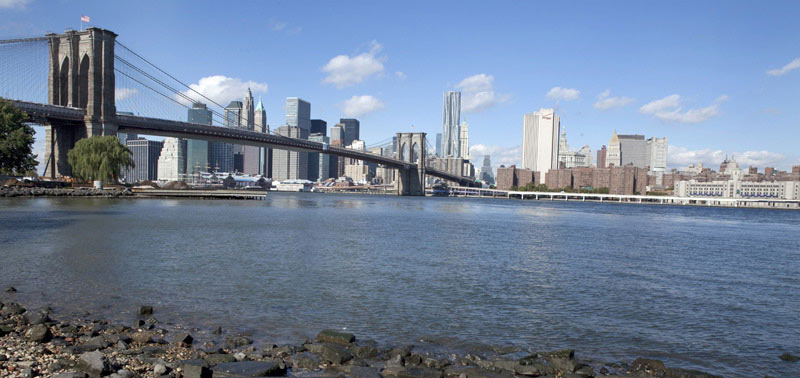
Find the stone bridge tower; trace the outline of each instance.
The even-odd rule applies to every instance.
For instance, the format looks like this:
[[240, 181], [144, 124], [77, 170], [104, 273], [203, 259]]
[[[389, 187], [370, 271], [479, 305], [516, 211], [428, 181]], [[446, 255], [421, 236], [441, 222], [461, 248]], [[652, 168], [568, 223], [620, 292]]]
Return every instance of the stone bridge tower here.
[[47, 175], [52, 178], [71, 175], [71, 169], [67, 161], [67, 152], [82, 138], [100, 135], [116, 135], [117, 129], [116, 125], [114, 53], [116, 33], [98, 28], [89, 28], [84, 31], [69, 30], [63, 34], [48, 34], [49, 47], [48, 100], [49, 104], [86, 109], [84, 120], [81, 124], [58, 123], [52, 122], [46, 126], [46, 149]]
[[416, 169], [398, 169], [397, 192], [398, 195], [417, 196], [425, 196], [425, 163], [427, 154], [426, 143], [426, 133], [397, 133], [397, 159], [416, 165]]

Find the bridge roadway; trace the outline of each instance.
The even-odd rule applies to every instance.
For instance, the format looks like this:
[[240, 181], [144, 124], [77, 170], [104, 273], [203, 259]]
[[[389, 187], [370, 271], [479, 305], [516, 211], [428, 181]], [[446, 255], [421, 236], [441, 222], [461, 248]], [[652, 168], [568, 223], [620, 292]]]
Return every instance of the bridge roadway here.
[[[407, 170], [416, 168], [416, 164], [393, 158], [347, 148], [335, 147], [321, 143], [246, 130], [144, 117], [118, 114], [115, 118], [119, 132], [205, 140], [306, 152], [318, 152], [380, 164], [388, 167]], [[53, 120], [83, 123], [85, 114], [85, 109], [54, 105], [12, 100], [15, 105], [26, 113], [32, 122], [47, 123]], [[426, 174], [437, 177], [464, 185], [474, 185], [475, 181], [469, 178], [456, 176], [436, 169], [426, 168]]]

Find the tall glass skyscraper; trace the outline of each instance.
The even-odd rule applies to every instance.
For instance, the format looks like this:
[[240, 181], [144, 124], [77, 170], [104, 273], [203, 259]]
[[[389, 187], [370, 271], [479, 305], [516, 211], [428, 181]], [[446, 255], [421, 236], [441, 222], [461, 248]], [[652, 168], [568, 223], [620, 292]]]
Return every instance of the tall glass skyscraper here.
[[[186, 155], [186, 173], [190, 175], [193, 174], [206, 171], [208, 168], [209, 142], [202, 140], [195, 140], [187, 139]], [[188, 122], [197, 124], [212, 125], [212, 113], [205, 104], [196, 101], [188, 112]]]
[[286, 125], [292, 127], [299, 127], [309, 133], [311, 129], [310, 108], [310, 103], [297, 97], [290, 97], [286, 99]]
[[545, 174], [551, 169], [558, 169], [559, 140], [560, 132], [560, 117], [556, 115], [554, 109], [545, 109], [543, 108], [536, 112], [524, 115], [523, 128], [522, 168], [532, 170], [538, 174], [540, 184], [544, 183]]
[[354, 141], [360, 139], [360, 122], [356, 119], [340, 119], [339, 125], [343, 125], [344, 139], [344, 145], [347, 146], [351, 145]]
[[457, 91], [449, 91], [444, 94], [443, 105], [443, 122], [442, 145], [442, 152], [441, 157], [460, 157], [460, 149], [461, 143], [460, 136], [460, 119], [461, 93]]

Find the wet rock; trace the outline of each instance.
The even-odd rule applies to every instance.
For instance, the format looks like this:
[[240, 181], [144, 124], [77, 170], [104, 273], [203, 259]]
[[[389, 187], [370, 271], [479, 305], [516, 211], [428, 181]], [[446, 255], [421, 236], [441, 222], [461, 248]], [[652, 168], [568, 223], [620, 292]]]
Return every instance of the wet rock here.
[[409, 356], [411, 354], [412, 346], [410, 346], [406, 345], [406, 346], [397, 347], [389, 351], [388, 354], [389, 356], [394, 357], [395, 355], [399, 355], [403, 357]]
[[5, 292], [10, 293], [16, 293], [17, 291], [16, 287], [10, 286], [5, 289]]
[[504, 371], [499, 372], [491, 371], [473, 366], [450, 366], [445, 369], [444, 374], [445, 378], [513, 378], [514, 375]]
[[403, 357], [401, 355], [397, 354], [386, 361], [386, 366], [389, 367], [401, 367], [405, 366], [405, 362]]
[[346, 333], [328, 329], [322, 331], [317, 335], [316, 339], [321, 342], [324, 342], [340, 344], [350, 344], [356, 340], [354, 335], [350, 333]]
[[407, 357], [404, 358], [404, 362], [406, 366], [411, 366], [409, 365], [417, 366], [422, 364], [422, 358], [420, 355], [416, 354], [412, 354]]
[[25, 335], [26, 339], [33, 342], [42, 343], [47, 342], [51, 340], [53, 335], [50, 330], [46, 325], [42, 324], [38, 324], [31, 327], [26, 331]]
[[247, 355], [243, 352], [236, 352], [238, 353], [234, 353], [233, 355], [236, 361], [244, 361], [247, 357]]
[[292, 368], [296, 369], [313, 370], [317, 369], [320, 365], [320, 359], [316, 356], [312, 354], [307, 352], [303, 352], [296, 355], [291, 358], [290, 361]]
[[273, 376], [282, 376], [286, 374], [286, 370], [275, 363], [271, 362], [244, 361], [242, 362], [235, 362], [219, 364], [213, 368], [215, 378], [218, 376], [223, 377], [239, 376], [246, 377]]
[[173, 343], [177, 346], [187, 347], [192, 345], [194, 339], [193, 338], [190, 334], [186, 333], [178, 333], [174, 339]]
[[378, 353], [378, 349], [373, 346], [359, 346], [352, 349], [352, 353], [355, 357], [363, 359], [369, 359], [377, 357]]
[[243, 346], [252, 344], [253, 343], [252, 339], [249, 338], [245, 336], [229, 336], [224, 340], [226, 340], [226, 344], [231, 348], [235, 348]]
[[129, 370], [123, 369], [122, 369], [111, 375], [110, 374], [110, 378], [134, 378], [135, 374]]
[[787, 352], [780, 355], [780, 359], [784, 361], [791, 362], [795, 362], [800, 361], [800, 356], [793, 355]]
[[223, 331], [222, 332], [222, 328], [218, 326], [212, 333], [216, 335], [221, 335]]
[[139, 307], [137, 311], [137, 315], [142, 316], [152, 315], [153, 313], [153, 307], [151, 306], [144, 305]]
[[207, 355], [202, 359], [205, 361], [211, 366], [214, 366], [219, 364], [235, 362], [235, 358], [231, 355], [222, 353], [216, 353]]
[[34, 325], [39, 324], [43, 324], [51, 321], [47, 312], [45, 311], [27, 311], [24, 316], [28, 324]]
[[79, 346], [79, 349], [83, 351], [88, 351], [101, 350], [108, 347], [112, 344], [102, 336], [96, 336], [91, 338], [83, 344]]
[[152, 334], [149, 332], [142, 331], [140, 332], [136, 332], [132, 334], [131, 335], [131, 339], [135, 342], [142, 344], [151, 343], [152, 341]]
[[634, 373], [643, 372], [655, 376], [663, 376], [664, 374], [665, 366], [662, 361], [653, 359], [637, 358], [631, 366], [630, 371]]
[[397, 378], [442, 378], [442, 371], [421, 367], [407, 367], [407, 368], [400, 370], [397, 375]]
[[100, 351], [94, 351], [92, 352], [86, 352], [81, 355], [76, 366], [77, 369], [86, 373], [91, 377], [96, 378], [109, 374], [109, 365], [105, 356]]
[[53, 378], [86, 378], [86, 374], [81, 372], [68, 372], [66, 373], [62, 373], [54, 375]]
[[580, 367], [578, 363], [574, 361], [574, 350], [569, 349], [565, 350], [562, 350], [550, 352], [545, 352], [541, 353], [542, 358], [550, 364], [555, 369], [564, 372], [575, 372]]
[[675, 368], [665, 368], [663, 378], [722, 378], [722, 376], [708, 374], [700, 371], [694, 370], [683, 369]]
[[356, 366], [349, 366], [346, 370], [348, 377], [353, 378], [380, 378], [381, 376], [379, 371], [377, 368]]
[[5, 315], [18, 315], [22, 314], [27, 310], [19, 304], [15, 303], [11, 302], [13, 303], [6, 303], [0, 310], [0, 314]]
[[336, 344], [309, 344], [307, 347], [309, 351], [321, 357], [325, 360], [337, 364], [341, 364], [352, 359], [352, 354], [343, 347]]

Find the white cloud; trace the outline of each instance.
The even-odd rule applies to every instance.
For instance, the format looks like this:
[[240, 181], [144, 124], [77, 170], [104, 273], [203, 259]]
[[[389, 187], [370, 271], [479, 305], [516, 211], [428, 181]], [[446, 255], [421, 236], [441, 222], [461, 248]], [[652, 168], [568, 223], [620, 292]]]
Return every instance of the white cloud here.
[[471, 145], [469, 152], [473, 162], [477, 162], [476, 165], [482, 165], [483, 156], [490, 155], [491, 163], [495, 169], [501, 165], [507, 166], [514, 165], [520, 167], [521, 157], [521, 146], [508, 147], [492, 145], [494, 146], [489, 146], [481, 144]]
[[355, 56], [339, 55], [331, 59], [322, 69], [322, 71], [328, 73], [322, 82], [333, 84], [338, 88], [354, 85], [362, 82], [369, 77], [383, 72], [384, 68], [382, 61], [386, 58], [376, 56], [382, 47], [378, 42], [372, 40], [370, 51]]
[[404, 72], [400, 71], [396, 71], [398, 72], [395, 72], [395, 75], [398, 79], [402, 80], [404, 80], [408, 77], [407, 76]]
[[479, 112], [507, 100], [509, 96], [497, 94], [493, 88], [494, 76], [481, 73], [463, 79], [456, 87], [462, 91], [462, 105], [461, 110], [466, 113], [474, 113]]
[[22, 9], [31, 1], [29, 0], [0, 0], [0, 8], [17, 8]]
[[681, 99], [679, 95], [674, 94], [661, 99], [655, 100], [640, 107], [639, 111], [643, 114], [651, 114], [660, 119], [666, 121], [671, 121], [683, 123], [699, 123], [707, 120], [720, 114], [720, 105], [729, 99], [727, 95], [719, 96], [711, 105], [701, 108], [691, 109], [684, 111], [681, 105]]
[[772, 76], [779, 76], [787, 73], [793, 70], [800, 68], [800, 58], [797, 58], [782, 67], [783, 68], [769, 70], [765, 73]]
[[[268, 85], [265, 83], [260, 83], [253, 81], [243, 81], [237, 78], [232, 78], [221, 75], [215, 75], [202, 78], [195, 84], [190, 84], [191, 88], [225, 107], [229, 101], [243, 98], [248, 88], [257, 93], [264, 93], [268, 91]], [[191, 91], [188, 90], [183, 93], [199, 102], [205, 102], [205, 99]]]
[[576, 89], [565, 88], [557, 87], [553, 87], [547, 92], [546, 97], [551, 99], [558, 100], [570, 101], [578, 99], [580, 94], [580, 91]]
[[288, 22], [280, 21], [272, 18], [268, 20], [268, 25], [271, 30], [275, 32], [284, 32], [289, 35], [293, 35], [299, 33], [303, 28], [298, 26], [292, 27]]
[[131, 97], [134, 95], [138, 94], [138, 89], [136, 88], [116, 88], [115, 91], [115, 100], [118, 101], [122, 101]]
[[612, 108], [621, 107], [633, 102], [634, 98], [624, 97], [610, 97], [610, 90], [606, 90], [597, 96], [598, 100], [594, 105], [595, 108], [601, 110], [607, 110]]
[[372, 96], [368, 95], [363, 95], [361, 96], [354, 96], [340, 104], [340, 108], [342, 109], [346, 116], [355, 117], [363, 115], [383, 109], [385, 106], [383, 102]]
[[712, 169], [717, 170], [720, 163], [726, 158], [732, 158], [742, 167], [756, 166], [761, 168], [769, 166], [774, 167], [782, 167], [788, 169], [791, 164], [790, 160], [781, 154], [764, 150], [752, 150], [741, 152], [734, 152], [708, 149], [694, 150], [690, 150], [684, 147], [668, 145], [668, 162], [670, 166], [678, 168], [702, 162], [704, 166]]

